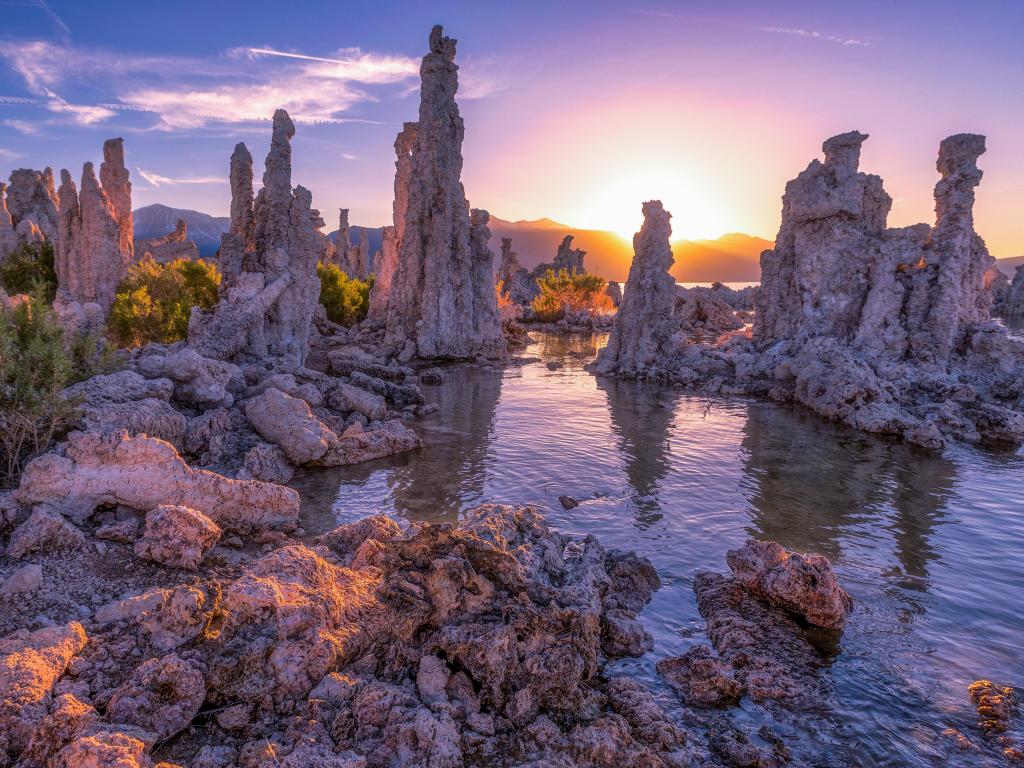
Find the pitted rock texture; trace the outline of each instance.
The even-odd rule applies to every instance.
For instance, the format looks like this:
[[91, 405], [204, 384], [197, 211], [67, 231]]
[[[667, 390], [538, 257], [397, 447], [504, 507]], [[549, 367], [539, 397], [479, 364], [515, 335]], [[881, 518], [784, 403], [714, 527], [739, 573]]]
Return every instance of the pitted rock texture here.
[[853, 605], [852, 599], [840, 586], [828, 559], [820, 555], [791, 553], [775, 542], [749, 539], [742, 548], [727, 551], [726, 559], [734, 577], [756, 596], [772, 605], [788, 610], [814, 625], [830, 629], [841, 630]]
[[[710, 572], [701, 572], [694, 579], [694, 588], [700, 613], [706, 619], [708, 636], [723, 665], [717, 666], [717, 674], [734, 680], [739, 684], [742, 695], [748, 695], [756, 702], [779, 701], [798, 708], [819, 707], [830, 695], [829, 685], [819, 673], [825, 661], [797, 623], [780, 611], [761, 602], [738, 581]], [[721, 686], [728, 691], [729, 685], [721, 682]], [[696, 685], [691, 679], [683, 685]]]
[[[224, 575], [205, 574], [200, 585], [156, 589], [100, 607], [92, 620], [96, 628], [86, 649], [85, 633], [57, 653], [31, 691], [35, 709], [0, 709], [18, 720], [17, 730], [2, 729], [10, 762], [33, 760], [27, 765], [226, 766], [321, 765], [378, 768], [395, 765], [687, 766], [710, 757], [699, 739], [662, 709], [653, 695], [636, 681], [604, 676], [611, 612], [620, 626], [633, 622], [658, 585], [652, 566], [640, 557], [607, 551], [592, 537], [567, 537], [551, 531], [533, 507], [487, 506], [468, 511], [460, 524], [415, 525], [405, 532], [387, 518], [373, 518], [339, 527], [321, 538], [315, 548], [289, 541]], [[1, 641], [3, 651], [50, 647], [57, 641], [19, 632]], [[194, 722], [186, 736], [170, 739]]]
[[90, 433], [75, 432], [56, 451], [36, 458], [26, 466], [16, 496], [23, 504], [46, 504], [78, 520], [87, 519], [100, 504], [122, 504], [141, 511], [148, 511], [162, 504], [174, 504], [201, 511], [225, 530], [243, 533], [268, 528], [294, 525], [298, 518], [299, 500], [295, 490], [268, 483], [230, 479], [209, 471], [190, 468], [169, 443], [142, 435], [132, 437], [124, 432]]
[[5, 764], [6, 755], [16, 755], [29, 744], [37, 727], [47, 714], [54, 687], [74, 657], [82, 651], [88, 641], [81, 623], [73, 622], [65, 626], [51, 626], [31, 632], [21, 630], [0, 639], [0, 760]]
[[262, 187], [253, 200], [252, 159], [244, 145], [237, 145], [231, 159], [232, 215], [230, 231], [222, 237], [221, 258], [223, 277], [219, 303], [211, 311], [194, 310], [189, 325], [189, 342], [204, 355], [237, 362], [277, 359], [287, 366], [302, 366], [308, 353], [311, 326], [321, 287], [316, 271], [317, 261], [326, 254], [326, 241], [319, 229], [325, 224], [313, 207], [311, 194], [304, 187], [291, 188], [291, 141], [296, 129], [284, 109], [274, 113], [271, 146], [267, 157]]
[[634, 256], [625, 290], [608, 343], [598, 356], [595, 370], [601, 374], [613, 374], [626, 377], [657, 377], [678, 344], [678, 323], [675, 317], [676, 285], [669, 272], [674, 260], [669, 241], [671, 234], [670, 215], [659, 201], [650, 201], [643, 204], [644, 224], [633, 240]]
[[493, 254], [479, 240], [480, 227], [486, 228], [486, 217], [477, 220], [475, 237], [461, 180], [464, 125], [454, 98], [458, 85], [458, 67], [454, 64], [456, 40], [445, 37], [439, 25], [430, 34], [430, 50], [421, 65], [421, 98], [418, 123], [411, 132], [407, 127], [403, 134], [413, 133], [406, 171], [404, 150], [399, 150], [395, 208], [399, 245], [399, 257], [390, 292], [386, 329], [386, 342], [400, 351], [410, 342], [419, 358], [471, 358], [478, 355], [498, 357], [505, 353], [505, 343], [498, 317], [496, 296], [493, 287]]

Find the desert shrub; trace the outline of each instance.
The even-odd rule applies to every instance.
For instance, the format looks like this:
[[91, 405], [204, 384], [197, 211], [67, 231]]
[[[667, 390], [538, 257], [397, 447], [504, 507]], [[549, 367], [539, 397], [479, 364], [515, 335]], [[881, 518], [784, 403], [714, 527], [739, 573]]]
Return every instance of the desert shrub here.
[[170, 343], [186, 339], [191, 307], [211, 308], [217, 301], [221, 276], [216, 266], [206, 261], [181, 259], [161, 265], [148, 257], [130, 267], [126, 278], [119, 287], [108, 320], [108, 331], [119, 344], [126, 346], [140, 346], [150, 342]]
[[532, 303], [534, 318], [544, 322], [554, 322], [563, 318], [567, 310], [573, 312], [590, 311], [601, 313], [612, 311], [613, 307], [610, 298], [603, 293], [607, 282], [600, 276], [561, 269], [557, 273], [549, 269], [543, 277], [538, 278], [537, 283], [539, 292]]
[[0, 285], [8, 294], [31, 293], [40, 293], [45, 300], [52, 302], [56, 294], [57, 286], [53, 244], [49, 242], [30, 244], [22, 244], [10, 254], [0, 265]]
[[0, 487], [9, 487], [16, 484], [26, 462], [46, 449], [57, 435], [65, 429], [74, 414], [74, 404], [63, 399], [61, 392], [74, 375], [73, 361], [64, 343], [64, 334], [46, 296], [38, 289], [28, 300], [9, 311], [0, 311], [0, 474]]
[[328, 320], [341, 325], [350, 326], [361, 321], [366, 317], [369, 305], [369, 294], [374, 281], [373, 275], [364, 281], [349, 277], [336, 265], [321, 261], [316, 269], [321, 282], [320, 302], [325, 308]]

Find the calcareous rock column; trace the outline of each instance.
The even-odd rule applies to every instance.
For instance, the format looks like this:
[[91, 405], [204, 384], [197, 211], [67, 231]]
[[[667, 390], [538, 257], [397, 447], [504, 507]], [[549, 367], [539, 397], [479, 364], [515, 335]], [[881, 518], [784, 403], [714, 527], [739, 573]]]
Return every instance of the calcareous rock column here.
[[[483, 251], [474, 252], [470, 242], [470, 220], [467, 200], [460, 179], [462, 167], [461, 147], [465, 130], [455, 99], [458, 83], [458, 68], [455, 63], [456, 41], [443, 35], [442, 27], [436, 25], [430, 35], [430, 52], [424, 57], [421, 68], [421, 99], [418, 122], [409, 157], [408, 180], [396, 194], [396, 215], [400, 200], [407, 201], [403, 226], [398, 226], [399, 260], [390, 295], [385, 341], [392, 347], [425, 358], [468, 358], [478, 355], [499, 356], [505, 349], [493, 286], [493, 271], [486, 274], [487, 292], [475, 284], [483, 273], [477, 262], [485, 258]], [[399, 153], [398, 184], [402, 179], [403, 152]]]
[[677, 323], [674, 318], [676, 285], [669, 272], [674, 261], [670, 244], [671, 229], [669, 212], [665, 211], [660, 201], [648, 201], [643, 204], [644, 223], [633, 239], [634, 255], [625, 290], [607, 346], [599, 354], [595, 369], [598, 374], [614, 374], [627, 377], [656, 377], [670, 359], [677, 346]]
[[100, 183], [109, 200], [119, 227], [119, 247], [130, 263], [134, 256], [134, 237], [130, 175], [124, 163], [124, 141], [121, 137], [106, 140], [103, 146], [103, 161], [100, 167]]

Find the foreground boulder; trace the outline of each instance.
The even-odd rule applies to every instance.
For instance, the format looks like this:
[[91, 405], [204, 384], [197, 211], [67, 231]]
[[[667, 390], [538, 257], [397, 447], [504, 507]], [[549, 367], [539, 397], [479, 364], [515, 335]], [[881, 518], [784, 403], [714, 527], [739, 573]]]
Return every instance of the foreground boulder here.
[[294, 525], [298, 517], [299, 495], [290, 488], [257, 481], [232, 480], [210, 471], [190, 468], [170, 443], [143, 435], [131, 436], [122, 431], [105, 433], [72, 433], [58, 451], [36, 458], [26, 466], [16, 495], [23, 504], [46, 504], [76, 519], [86, 519], [99, 504], [122, 504], [141, 511], [149, 511], [163, 504], [172, 503], [200, 511], [226, 530], [245, 533], [260, 529]]
[[0, 761], [6, 755], [19, 753], [29, 742], [35, 729], [47, 713], [54, 686], [72, 660], [86, 645], [86, 634], [81, 624], [74, 622], [65, 626], [49, 627], [32, 632], [20, 630], [0, 640]]
[[215, 545], [221, 534], [221, 529], [203, 513], [182, 506], [162, 505], [146, 514], [143, 535], [133, 548], [137, 556], [170, 566], [194, 571], [199, 565], [207, 551]]
[[387, 422], [372, 430], [366, 430], [358, 423], [352, 424], [339, 435], [313, 413], [306, 401], [286, 394], [275, 388], [268, 388], [262, 393], [246, 402], [246, 415], [255, 430], [265, 439], [279, 446], [290, 462], [296, 465], [336, 466], [354, 464], [412, 450], [421, 446], [419, 438], [399, 421]]
[[841, 630], [852, 607], [852, 598], [841, 588], [828, 560], [821, 555], [790, 553], [774, 542], [750, 539], [743, 547], [727, 552], [726, 559], [734, 577], [756, 596], [768, 603], [796, 614], [811, 624], [826, 628]]
[[[175, 765], [220, 766], [324, 765], [375, 768], [397, 765], [686, 766], [707, 755], [697, 739], [661, 709], [653, 695], [636, 681], [602, 676], [604, 662], [623, 653], [643, 653], [642, 643], [622, 641], [645, 636], [637, 615], [659, 584], [651, 563], [633, 555], [606, 551], [593, 537], [567, 537], [550, 530], [533, 507], [486, 506], [467, 512], [461, 524], [418, 524], [403, 532], [393, 521], [380, 517], [344, 525], [320, 538], [315, 548], [288, 542], [223, 578], [206, 577], [206, 585], [159, 588], [101, 607], [93, 617], [98, 629], [90, 647], [57, 686], [65, 694], [46, 715], [52, 689], [85, 637], [61, 650], [31, 699], [42, 703], [6, 746], [12, 760], [32, 760], [31, 764], [148, 766], [160, 759]], [[14, 644], [44, 646], [54, 639], [25, 635]], [[90, 703], [75, 698], [79, 692], [96, 692]], [[170, 739], [194, 722], [186, 738]]]

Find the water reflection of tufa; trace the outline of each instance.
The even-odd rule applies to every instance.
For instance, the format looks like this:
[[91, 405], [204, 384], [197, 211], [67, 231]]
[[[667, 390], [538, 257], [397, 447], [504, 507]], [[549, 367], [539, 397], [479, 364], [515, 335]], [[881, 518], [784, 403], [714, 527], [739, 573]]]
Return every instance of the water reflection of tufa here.
[[597, 386], [606, 396], [613, 430], [618, 438], [620, 451], [626, 466], [627, 479], [632, 491], [631, 505], [639, 528], [646, 529], [662, 518], [659, 483], [668, 475], [672, 465], [670, 439], [672, 426], [681, 395], [675, 391], [635, 381], [597, 377]]
[[[945, 507], [956, 481], [956, 466], [941, 455], [926, 454], [908, 445], [858, 433], [839, 425], [824, 425], [819, 419], [773, 405], [755, 403], [748, 406], [742, 446], [747, 455], [744, 471], [751, 516], [750, 534], [756, 538], [777, 541], [788, 549], [820, 553], [836, 559], [846, 539], [856, 538], [858, 527], [878, 525], [892, 535], [894, 555], [900, 568], [900, 587], [925, 592], [928, 586], [928, 564], [940, 557], [930, 542], [933, 531], [946, 515]], [[822, 430], [835, 431], [835, 440], [822, 440]]]
[[394, 501], [394, 512], [413, 519], [456, 523], [461, 511], [483, 502], [486, 483], [494, 464], [492, 444], [494, 419], [502, 384], [502, 372], [498, 370], [489, 371], [463, 366], [445, 370], [448, 380], [444, 386], [432, 388], [428, 397], [440, 407], [430, 424], [444, 424], [445, 433], [434, 432], [429, 424], [420, 428], [429, 449], [419, 455], [397, 463], [388, 480]]

